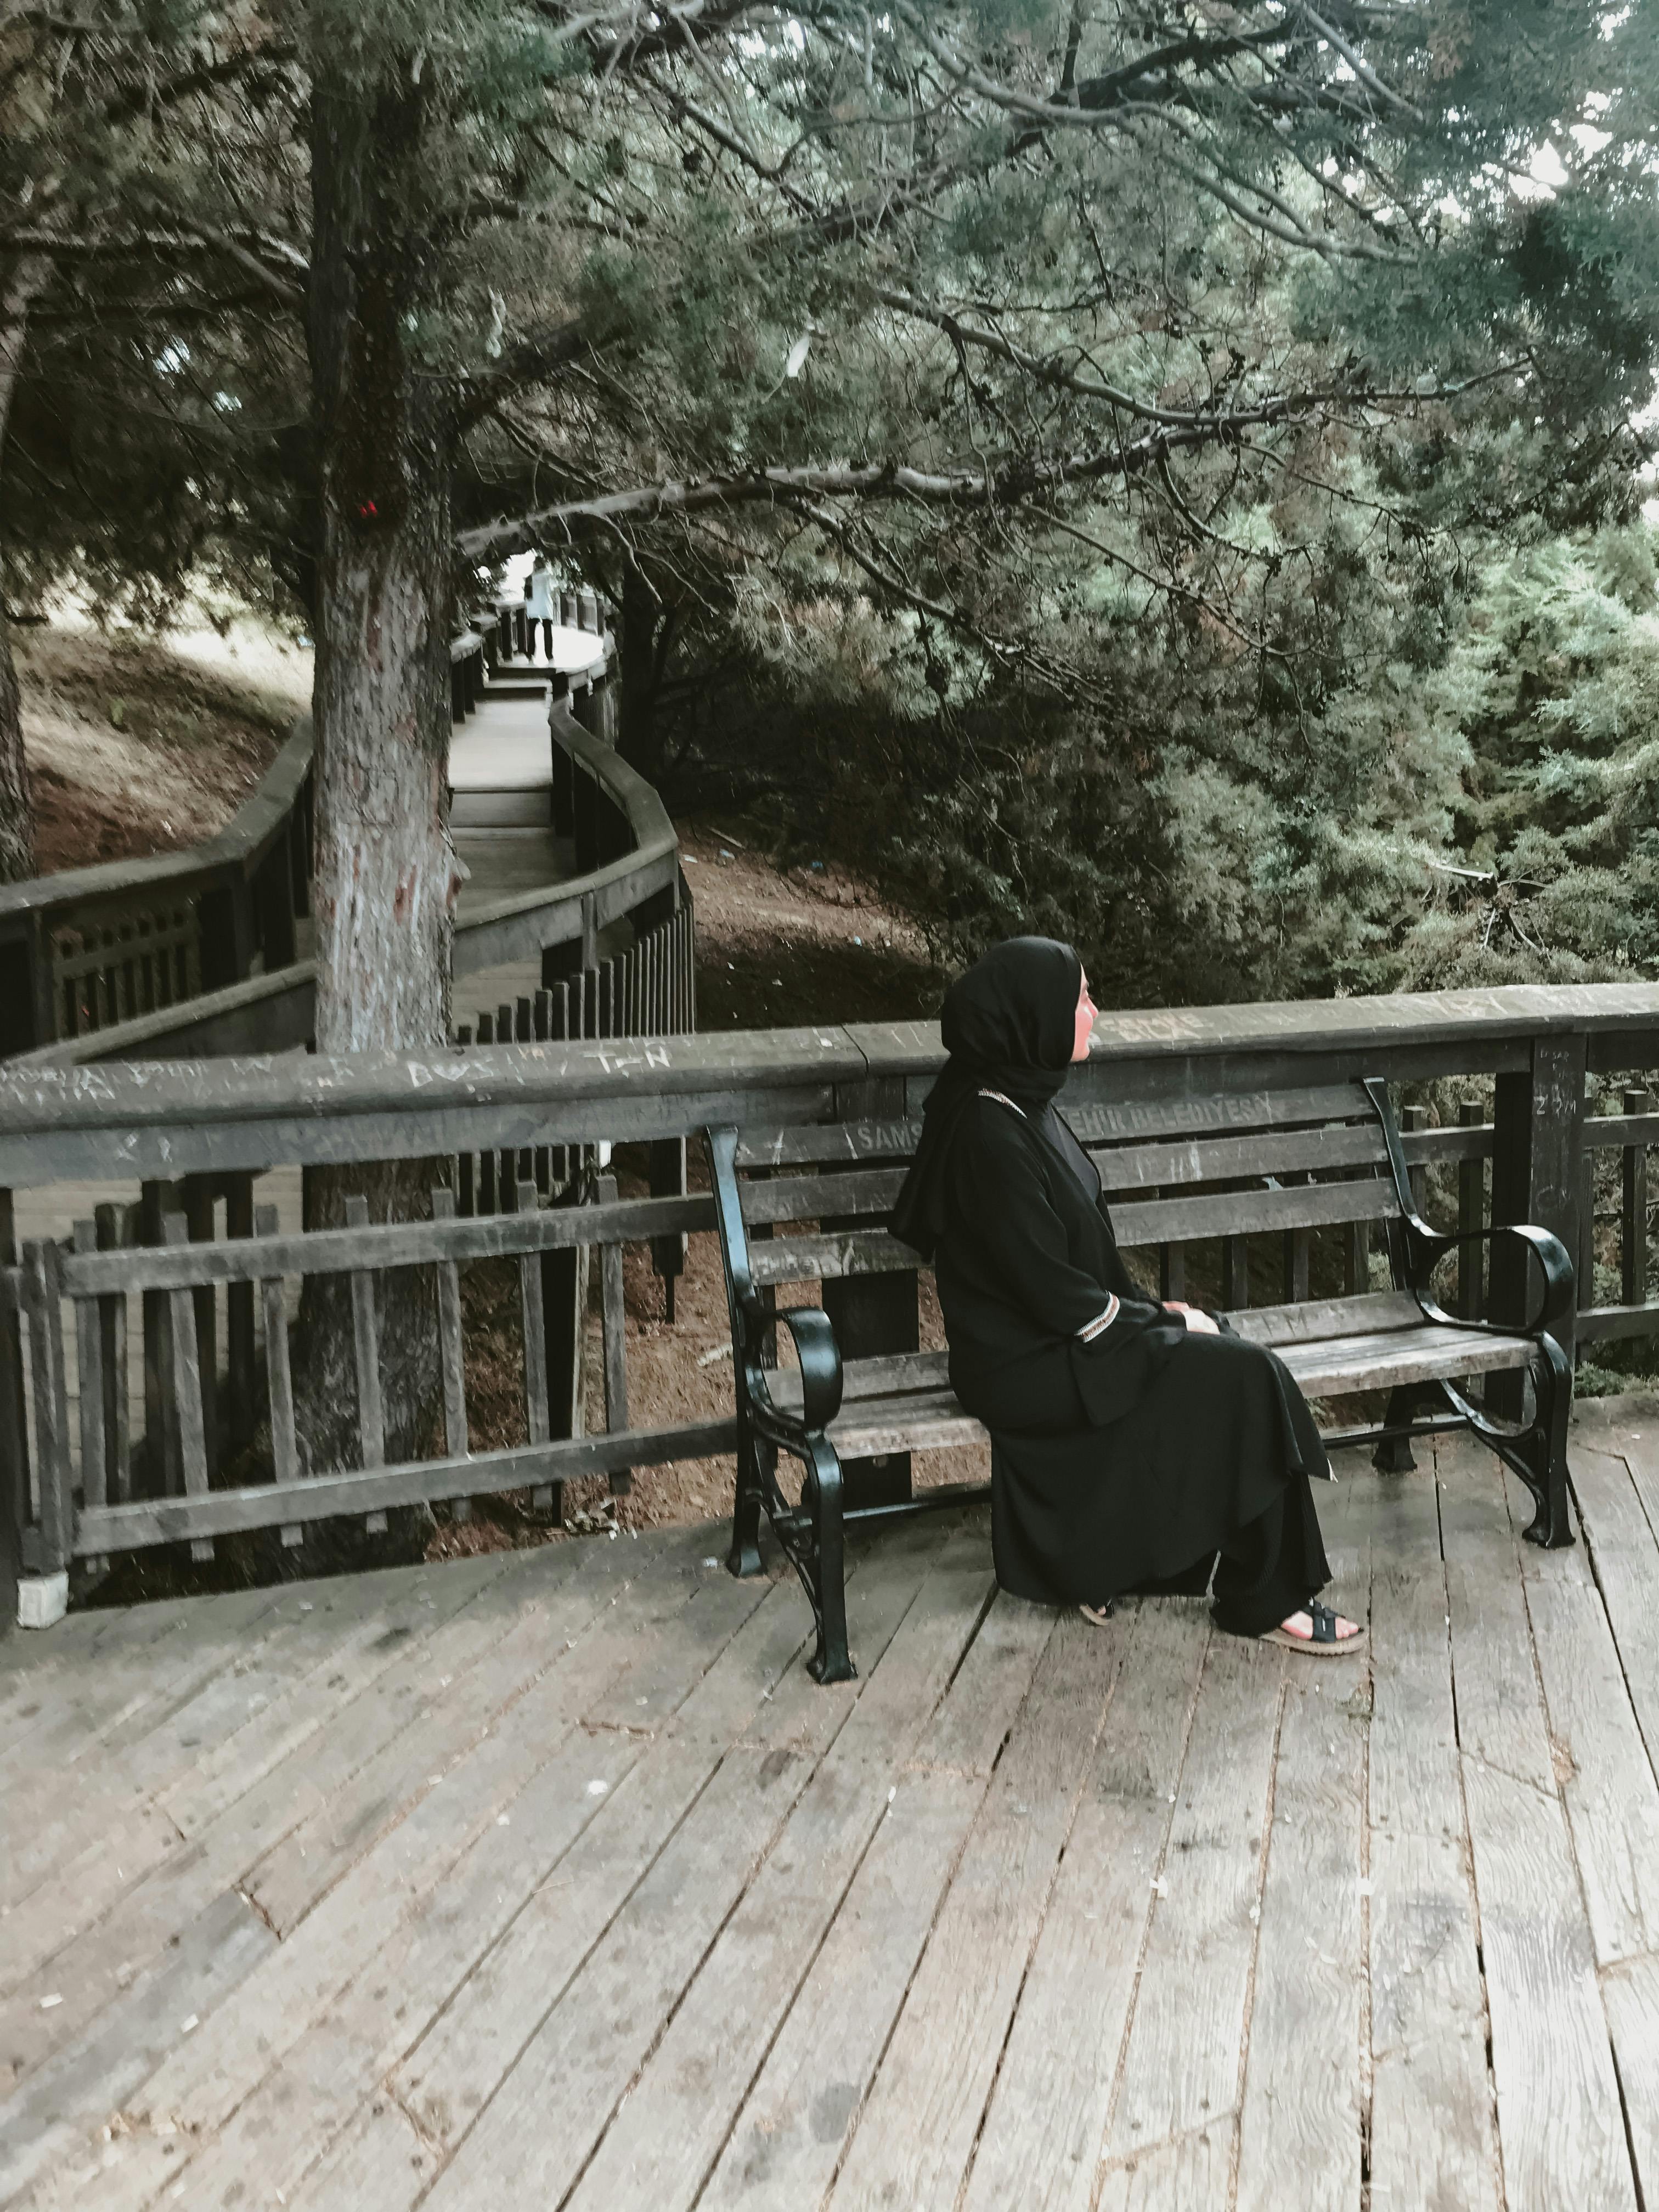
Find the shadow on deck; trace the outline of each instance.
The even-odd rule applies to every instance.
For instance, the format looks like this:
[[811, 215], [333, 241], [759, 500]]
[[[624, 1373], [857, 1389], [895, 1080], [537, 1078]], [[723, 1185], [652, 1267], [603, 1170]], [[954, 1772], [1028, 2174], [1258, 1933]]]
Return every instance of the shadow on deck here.
[[1340, 1602], [1371, 1620], [1370, 1655], [1316, 1663], [1212, 1635], [1200, 1602], [1131, 1601], [1105, 1632], [994, 1594], [984, 1517], [912, 1528], [856, 1558], [848, 1589], [860, 1681], [825, 1692], [806, 1678], [807, 1610], [793, 1581], [730, 1581], [712, 1527], [75, 1618], [1, 1650], [0, 2203], [101, 2207], [582, 2208], [1146, 2206], [1630, 2207], [1659, 2198], [1659, 1407], [1629, 1399], [1583, 1410], [1572, 1455], [1588, 1543], [1550, 1554], [1519, 1544], [1525, 1504], [1478, 1449], [1443, 1443], [1437, 1473], [1385, 1479], [1352, 1464], [1322, 1508]]

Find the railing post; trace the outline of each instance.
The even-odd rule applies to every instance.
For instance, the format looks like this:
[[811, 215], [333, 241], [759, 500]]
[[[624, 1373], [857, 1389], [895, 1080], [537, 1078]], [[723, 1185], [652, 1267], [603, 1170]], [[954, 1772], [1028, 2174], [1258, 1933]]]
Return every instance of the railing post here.
[[[18, 1581], [23, 1565], [23, 1532], [29, 1521], [29, 1484], [21, 1334], [17, 1304], [8, 1285], [0, 1298], [0, 1620], [15, 1617]], [[9, 1271], [17, 1267], [12, 1191], [0, 1188], [0, 1267]]]
[[[1529, 1223], [1555, 1233], [1571, 1255], [1580, 1252], [1580, 1160], [1583, 1146], [1587, 1039], [1582, 1033], [1534, 1037], [1529, 1069], [1496, 1077], [1492, 1218], [1497, 1224]], [[1491, 1317], [1500, 1323], [1520, 1322], [1536, 1291], [1525, 1256], [1498, 1240], [1492, 1250]], [[1507, 1417], [1519, 1418], [1522, 1376], [1517, 1373], [1490, 1378], [1487, 1401]], [[1577, 1291], [1560, 1326], [1561, 1346], [1571, 1360], [1575, 1348]]]
[[[1457, 1174], [1458, 1232], [1468, 1237], [1485, 1225], [1485, 1159], [1478, 1158], [1460, 1159]], [[1463, 1245], [1458, 1255], [1457, 1310], [1463, 1318], [1479, 1319], [1482, 1312], [1485, 1285], [1484, 1248], [1477, 1243]], [[1465, 1129], [1485, 1125], [1485, 1103], [1479, 1096], [1465, 1096], [1458, 1103], [1458, 1125]]]
[[[1627, 1306], [1639, 1306], [1647, 1304], [1648, 1242], [1647, 1222], [1647, 1147], [1639, 1142], [1623, 1148], [1621, 1203], [1621, 1300]], [[1653, 1096], [1644, 1086], [1624, 1091], [1621, 1108], [1626, 1116], [1644, 1115], [1653, 1111]]]
[[[154, 1499], [179, 1494], [182, 1486], [177, 1414], [172, 1389], [173, 1356], [171, 1306], [167, 1291], [147, 1290], [142, 1295], [145, 1416], [143, 1494]], [[152, 1181], [141, 1184], [137, 1242], [143, 1246], [159, 1246], [166, 1241], [165, 1219], [167, 1212], [183, 1208], [184, 1183]]]
[[62, 1328], [62, 1295], [59, 1255], [55, 1241], [27, 1243], [22, 1250], [23, 1291], [29, 1314], [30, 1358], [37, 1453], [34, 1480], [40, 1519], [26, 1534], [17, 1619], [22, 1626], [46, 1627], [62, 1617], [67, 1607], [67, 1572], [73, 1544], [75, 1516]]
[[41, 1046], [58, 1041], [60, 1034], [58, 1012], [54, 986], [52, 949], [46, 921], [37, 913], [30, 917], [29, 930], [30, 984], [33, 1009], [33, 1045]]

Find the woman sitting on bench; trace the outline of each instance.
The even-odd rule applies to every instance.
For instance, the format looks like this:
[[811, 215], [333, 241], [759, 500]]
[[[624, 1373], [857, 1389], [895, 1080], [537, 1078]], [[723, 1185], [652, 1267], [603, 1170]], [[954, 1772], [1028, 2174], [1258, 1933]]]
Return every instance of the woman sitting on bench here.
[[1323, 1654], [1357, 1647], [1365, 1632], [1316, 1601], [1329, 1573], [1309, 1482], [1330, 1470], [1306, 1402], [1280, 1360], [1190, 1306], [1153, 1303], [1130, 1276], [1118, 1252], [1097, 1170], [1054, 1105], [1072, 1063], [1087, 1060], [1095, 1011], [1078, 953], [1054, 939], [1024, 938], [1001, 944], [950, 988], [941, 1018], [949, 1060], [927, 1103], [923, 1135], [891, 1219], [893, 1233], [933, 1261], [957, 1397], [993, 1434], [993, 1542], [998, 1581], [1012, 1594], [1043, 1603], [1075, 1603], [1098, 1622], [1122, 1592], [1202, 1595], [1213, 1575], [1213, 1618], [1223, 1630]]

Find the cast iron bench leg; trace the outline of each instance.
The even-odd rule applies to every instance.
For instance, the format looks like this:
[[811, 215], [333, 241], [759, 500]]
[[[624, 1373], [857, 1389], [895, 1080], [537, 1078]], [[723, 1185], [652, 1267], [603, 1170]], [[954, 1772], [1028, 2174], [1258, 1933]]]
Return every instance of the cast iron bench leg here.
[[844, 1592], [843, 1485], [841, 1466], [833, 1448], [821, 1439], [811, 1445], [812, 1463], [808, 1480], [811, 1486], [817, 1589], [813, 1594], [817, 1620], [817, 1650], [809, 1668], [818, 1683], [827, 1684], [854, 1679], [856, 1672], [848, 1651]]
[[[1416, 1465], [1409, 1435], [1386, 1436], [1377, 1443], [1372, 1463], [1380, 1473], [1402, 1474], [1415, 1470]], [[1399, 1386], [1390, 1392], [1384, 1414], [1384, 1425], [1389, 1428], [1409, 1426], [1424, 1396], [1419, 1385]]]
[[726, 1563], [730, 1574], [740, 1577], [761, 1572], [758, 1537], [763, 1491], [757, 1459], [759, 1443], [748, 1420], [739, 1413], [739, 1431], [731, 1545]]
[[1539, 1359], [1534, 1370], [1536, 1419], [1518, 1449], [1525, 1465], [1522, 1471], [1535, 1504], [1534, 1517], [1523, 1533], [1528, 1540], [1550, 1549], [1570, 1546], [1574, 1540], [1569, 1504], [1565, 1443], [1571, 1396], [1572, 1371], [1564, 1351], [1553, 1337], [1545, 1334], [1539, 1345]]

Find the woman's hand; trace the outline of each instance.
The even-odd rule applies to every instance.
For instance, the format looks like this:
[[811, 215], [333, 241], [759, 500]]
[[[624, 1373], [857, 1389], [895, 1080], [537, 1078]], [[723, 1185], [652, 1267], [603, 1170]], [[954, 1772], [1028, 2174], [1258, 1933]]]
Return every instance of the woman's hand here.
[[1215, 1319], [1207, 1313], [1181, 1302], [1165, 1302], [1165, 1310], [1181, 1315], [1189, 1333], [1218, 1334], [1218, 1326]]

